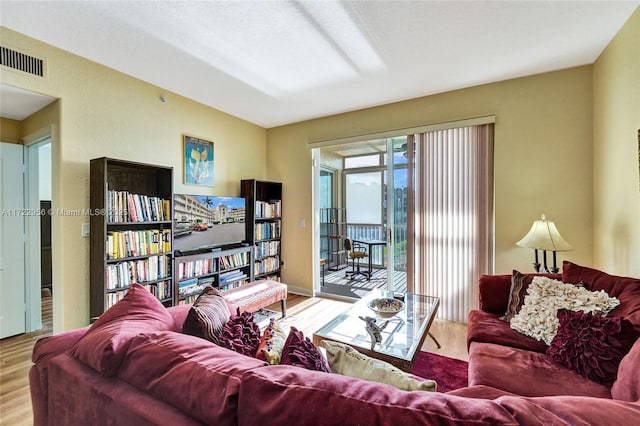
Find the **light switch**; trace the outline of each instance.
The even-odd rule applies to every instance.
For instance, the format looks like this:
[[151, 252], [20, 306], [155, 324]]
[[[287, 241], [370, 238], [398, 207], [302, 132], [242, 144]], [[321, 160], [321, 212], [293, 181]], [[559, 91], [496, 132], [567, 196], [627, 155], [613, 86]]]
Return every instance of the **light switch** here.
[[81, 236], [84, 237], [89, 237], [90, 235], [90, 223], [83, 223], [82, 225], [82, 229]]

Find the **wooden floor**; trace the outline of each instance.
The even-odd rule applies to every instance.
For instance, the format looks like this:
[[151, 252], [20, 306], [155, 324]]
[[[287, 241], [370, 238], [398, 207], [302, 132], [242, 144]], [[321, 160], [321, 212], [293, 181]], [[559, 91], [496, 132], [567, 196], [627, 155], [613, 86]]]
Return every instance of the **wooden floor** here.
[[[51, 297], [43, 297], [43, 329], [35, 332], [20, 335], [0, 340], [0, 426], [32, 425], [33, 419], [28, 380], [28, 372], [31, 366], [31, 355], [34, 343], [41, 337], [51, 334], [52, 326]], [[288, 321], [310, 338], [314, 332], [342, 311], [350, 307], [350, 303], [326, 298], [312, 298], [291, 294], [287, 298]], [[439, 320], [435, 320], [430, 330], [443, 347], [438, 350], [433, 340], [427, 338], [423, 346], [422, 350], [468, 361], [466, 346], [466, 325]], [[279, 303], [269, 308], [279, 311]]]
[[40, 338], [52, 334], [52, 297], [48, 294], [43, 294], [42, 301], [42, 313], [43, 329], [0, 340], [0, 426], [27, 425], [33, 424], [33, 419], [28, 379], [28, 372], [32, 365], [31, 355], [35, 342]]

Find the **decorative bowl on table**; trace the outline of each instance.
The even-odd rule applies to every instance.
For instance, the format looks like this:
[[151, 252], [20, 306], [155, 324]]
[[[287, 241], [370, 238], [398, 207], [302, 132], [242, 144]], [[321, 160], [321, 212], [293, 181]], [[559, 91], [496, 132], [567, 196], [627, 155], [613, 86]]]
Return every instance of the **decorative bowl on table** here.
[[392, 298], [375, 298], [368, 303], [368, 307], [378, 315], [384, 318], [388, 318], [393, 316], [404, 309], [404, 302], [400, 300]]

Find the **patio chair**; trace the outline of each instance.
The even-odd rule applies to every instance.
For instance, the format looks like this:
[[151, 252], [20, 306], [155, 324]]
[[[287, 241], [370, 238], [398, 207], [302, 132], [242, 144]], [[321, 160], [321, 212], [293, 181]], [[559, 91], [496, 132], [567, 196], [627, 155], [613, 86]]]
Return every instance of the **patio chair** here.
[[371, 276], [371, 271], [367, 270], [361, 270], [361, 260], [369, 257], [369, 255], [364, 245], [354, 242], [349, 238], [345, 237], [344, 242], [344, 249], [348, 252], [348, 257], [352, 262], [352, 269], [345, 272], [345, 276], [353, 278], [357, 275], [362, 275], [367, 277], [367, 280], [370, 280]]

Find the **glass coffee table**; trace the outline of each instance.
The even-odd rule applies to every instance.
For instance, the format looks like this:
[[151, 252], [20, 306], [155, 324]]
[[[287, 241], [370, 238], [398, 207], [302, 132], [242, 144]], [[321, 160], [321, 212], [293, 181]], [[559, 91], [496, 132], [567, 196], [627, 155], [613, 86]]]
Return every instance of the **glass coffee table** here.
[[[439, 298], [408, 293], [395, 293], [391, 291], [374, 290], [358, 301], [345, 312], [333, 319], [313, 334], [313, 344], [321, 346], [321, 340], [329, 340], [346, 344], [353, 347], [363, 354], [388, 362], [404, 371], [410, 371], [431, 326], [439, 305]], [[369, 308], [368, 304], [372, 299], [382, 297], [394, 297], [405, 302], [404, 310], [389, 318], [382, 318]], [[378, 324], [389, 321], [385, 328], [381, 332], [381, 342], [376, 344], [371, 350], [371, 338], [365, 327], [365, 322], [358, 317], [375, 317]]]

